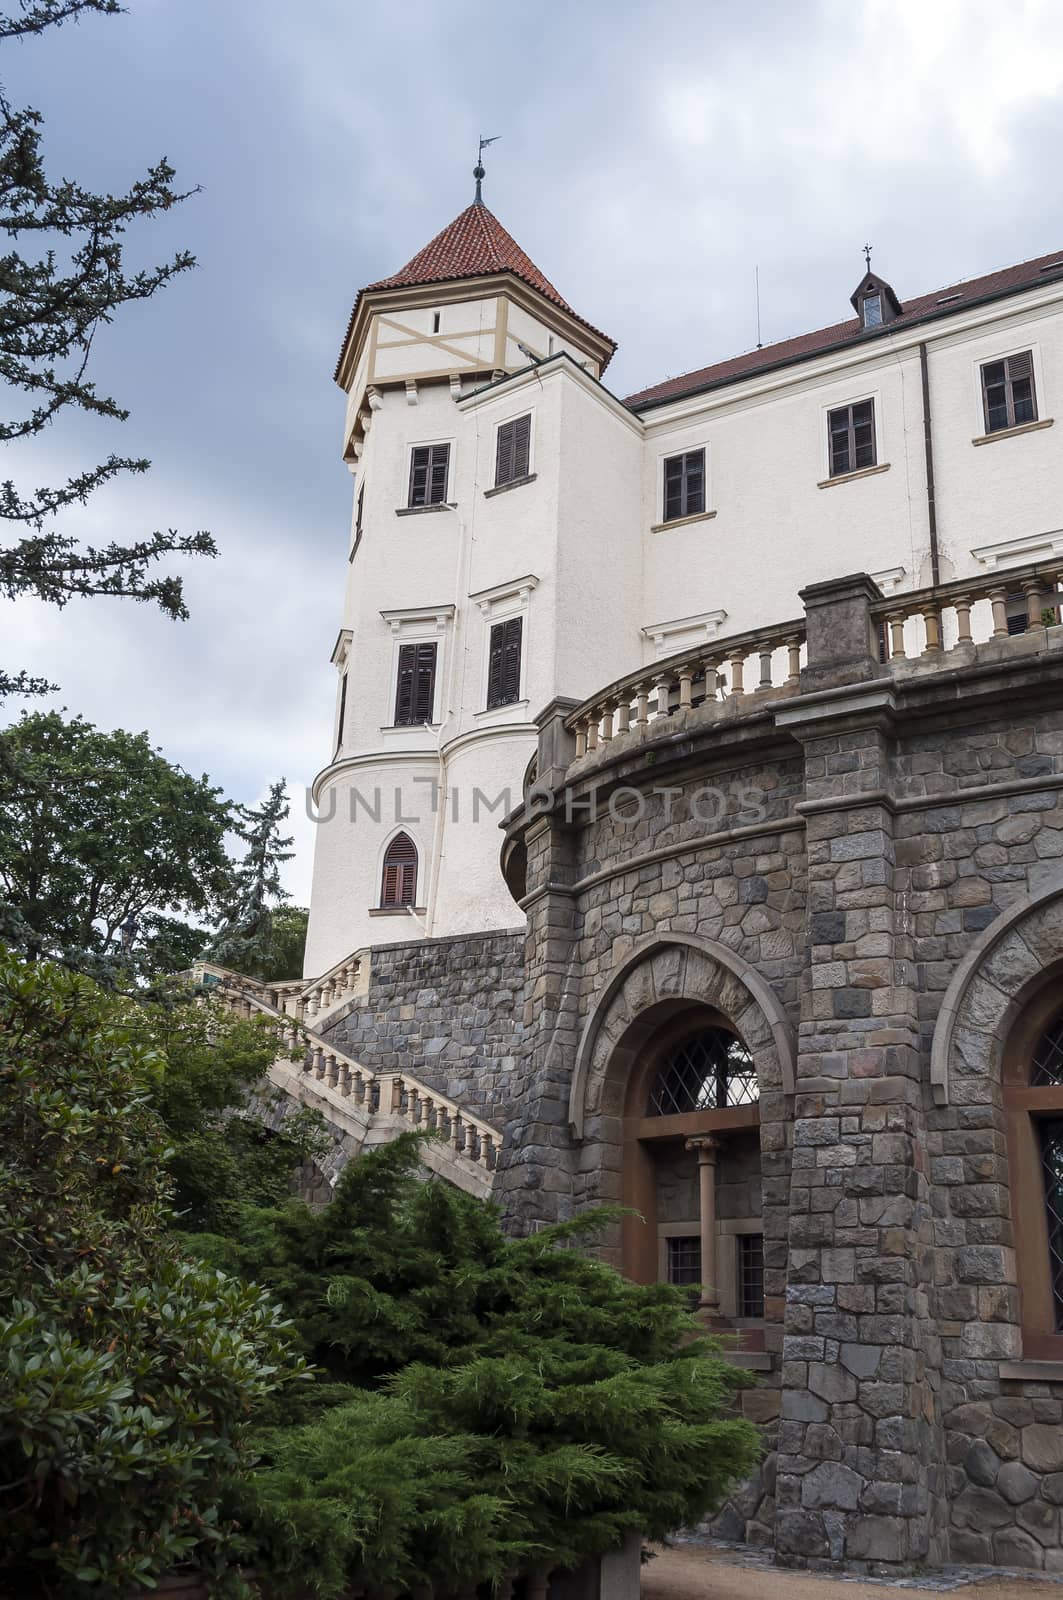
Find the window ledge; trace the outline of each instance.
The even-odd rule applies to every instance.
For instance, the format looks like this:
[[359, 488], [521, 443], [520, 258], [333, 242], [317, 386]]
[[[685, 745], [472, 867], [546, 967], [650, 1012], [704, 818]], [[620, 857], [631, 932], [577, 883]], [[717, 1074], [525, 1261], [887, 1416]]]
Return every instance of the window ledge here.
[[368, 913], [370, 917], [389, 917], [400, 916], [407, 917], [411, 915], [422, 917], [426, 914], [426, 907], [420, 906], [387, 906], [369, 908]]
[[772, 1372], [773, 1362], [771, 1353], [760, 1351], [751, 1351], [729, 1350], [724, 1349], [723, 1358], [727, 1363], [752, 1371], [763, 1372]]
[[527, 698], [518, 700], [495, 706], [485, 707], [473, 713], [475, 718], [496, 717], [502, 714], [509, 714], [527, 710], [529, 703]]
[[971, 442], [975, 446], [980, 446], [1000, 440], [1049, 428], [1054, 425], [1054, 417], [1002, 429], [973, 438]]
[[1001, 1380], [1052, 1383], [1063, 1383], [1063, 1360], [1018, 1360], [998, 1363], [998, 1375]]
[[669, 519], [650, 526], [650, 531], [654, 533], [714, 519], [717, 515], [717, 510], [710, 510], [699, 513], [677, 518]]
[[537, 473], [532, 473], [482, 491], [485, 498], [490, 498], [536, 481]]
[[422, 506], [408, 506], [395, 509], [395, 515], [400, 516], [406, 516], [440, 512], [455, 509], [455, 503], [445, 501]]
[[818, 483], [817, 488], [824, 489], [886, 472], [890, 469], [891, 463], [884, 463], [870, 467], [832, 476]]

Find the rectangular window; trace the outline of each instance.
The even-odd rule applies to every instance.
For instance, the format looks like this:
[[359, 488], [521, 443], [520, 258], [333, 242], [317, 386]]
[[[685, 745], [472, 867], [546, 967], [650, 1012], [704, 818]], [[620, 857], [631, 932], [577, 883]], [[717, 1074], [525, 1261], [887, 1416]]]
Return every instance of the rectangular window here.
[[664, 504], [663, 521], [669, 521], [705, 512], [705, 449], [698, 449], [664, 460]]
[[497, 433], [496, 466], [495, 486], [498, 487], [527, 477], [529, 473], [531, 418], [530, 414], [512, 420], [499, 426]]
[[1028, 351], [981, 366], [981, 376], [986, 433], [991, 433], [1037, 420], [1037, 412], [1032, 357], [1032, 353]]
[[873, 400], [868, 400], [857, 404], [832, 410], [828, 415], [830, 458], [830, 476], [833, 477], [874, 466], [876, 462], [876, 451]]
[[522, 617], [515, 617], [491, 626], [489, 641], [489, 653], [487, 709], [514, 703], [520, 699], [522, 635]]
[[336, 751], [340, 749], [343, 743], [347, 701], [348, 681], [348, 674], [346, 669], [341, 676], [339, 704], [336, 735]]
[[865, 327], [879, 326], [882, 322], [882, 304], [880, 294], [874, 293], [863, 297], [863, 321]]
[[737, 1234], [737, 1293], [736, 1297], [737, 1313], [739, 1317], [759, 1319], [764, 1317], [764, 1269], [763, 1234]]
[[446, 499], [449, 463], [449, 443], [416, 447], [412, 451], [408, 505], [412, 508], [445, 503]]
[[353, 560], [361, 541], [363, 529], [364, 496], [365, 486], [363, 481], [359, 487], [356, 504], [355, 529], [354, 539], [349, 559]]
[[700, 1238], [696, 1236], [668, 1237], [666, 1241], [668, 1283], [679, 1286], [699, 1285], [701, 1276]]
[[395, 726], [413, 726], [431, 722], [433, 714], [437, 650], [436, 643], [426, 643], [400, 645], [395, 714]]

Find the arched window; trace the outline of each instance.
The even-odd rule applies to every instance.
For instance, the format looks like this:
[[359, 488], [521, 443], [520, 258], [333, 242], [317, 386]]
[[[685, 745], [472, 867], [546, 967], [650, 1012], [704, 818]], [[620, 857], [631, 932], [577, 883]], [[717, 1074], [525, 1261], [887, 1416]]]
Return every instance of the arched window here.
[[1012, 1036], [1005, 1062], [1004, 1078], [1012, 1210], [1022, 1298], [1023, 1354], [1028, 1359], [1063, 1359], [1063, 1007], [1058, 979], [1033, 1001]]
[[404, 833], [399, 833], [390, 842], [384, 856], [380, 904], [382, 908], [412, 906], [416, 905], [418, 862], [417, 850], [412, 840]]
[[755, 1104], [759, 1098], [759, 1086], [755, 1067], [746, 1046], [732, 1033], [720, 1027], [710, 1027], [687, 1037], [671, 1049], [651, 1082], [646, 1115], [667, 1116]]

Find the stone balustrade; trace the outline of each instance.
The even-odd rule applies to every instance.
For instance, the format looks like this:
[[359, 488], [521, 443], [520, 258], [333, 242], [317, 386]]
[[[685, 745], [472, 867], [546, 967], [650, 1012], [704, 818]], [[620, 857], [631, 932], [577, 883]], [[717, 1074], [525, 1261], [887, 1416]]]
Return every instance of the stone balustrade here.
[[891, 668], [911, 660], [937, 660], [957, 649], [1011, 636], [1010, 622], [1020, 621], [1026, 634], [1043, 634], [1047, 624], [1058, 623], [1063, 565], [1057, 561], [1017, 568], [983, 578], [969, 579], [892, 596], [871, 605], [871, 616], [880, 633], [880, 653]]
[[756, 630], [681, 652], [629, 674], [578, 707], [565, 720], [565, 727], [575, 735], [577, 761], [617, 739], [632, 736], [637, 739], [661, 731], [656, 725], [665, 717], [696, 711], [712, 716], [725, 701], [734, 709], [768, 691], [774, 695], [797, 688], [805, 639], [804, 619], [769, 628]]
[[484, 1121], [466, 1112], [454, 1101], [434, 1090], [430, 1090], [407, 1074], [392, 1074], [379, 1078], [380, 1107], [402, 1118], [413, 1128], [432, 1129], [444, 1133], [454, 1152], [480, 1164], [485, 1171], [493, 1171], [501, 1138], [497, 1131]]
[[[198, 963], [188, 976], [207, 987], [229, 1012], [243, 1019], [262, 1015], [277, 1023], [285, 1063], [301, 1060], [301, 1074], [352, 1102], [367, 1113], [397, 1116], [411, 1127], [442, 1132], [459, 1166], [469, 1162], [489, 1186], [502, 1136], [489, 1124], [465, 1111], [458, 1103], [431, 1089], [409, 1074], [379, 1074], [340, 1051], [309, 1026], [301, 1009], [293, 1013], [274, 1003], [276, 989], [209, 963]], [[318, 1009], [324, 1009], [329, 991], [356, 980], [357, 972], [350, 972], [359, 958], [350, 958], [313, 986], [323, 992]], [[300, 1000], [309, 986], [295, 985]]]

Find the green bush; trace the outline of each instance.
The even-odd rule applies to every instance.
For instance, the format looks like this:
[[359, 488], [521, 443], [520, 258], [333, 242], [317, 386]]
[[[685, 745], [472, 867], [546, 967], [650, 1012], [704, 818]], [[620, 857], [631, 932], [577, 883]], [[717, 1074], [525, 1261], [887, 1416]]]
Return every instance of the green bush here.
[[182, 1254], [174, 1229], [164, 1130], [148, 1100], [148, 1087], [164, 1068], [134, 1010], [82, 978], [45, 964], [30, 967], [0, 950], [0, 1540], [8, 1592], [29, 1596], [120, 1596], [185, 1562], [213, 1573], [217, 1595], [242, 1590], [232, 1559], [240, 1549], [217, 1513], [220, 1496], [249, 1464], [248, 1428], [258, 1406], [302, 1366], [290, 1351], [288, 1330], [270, 1295]]

